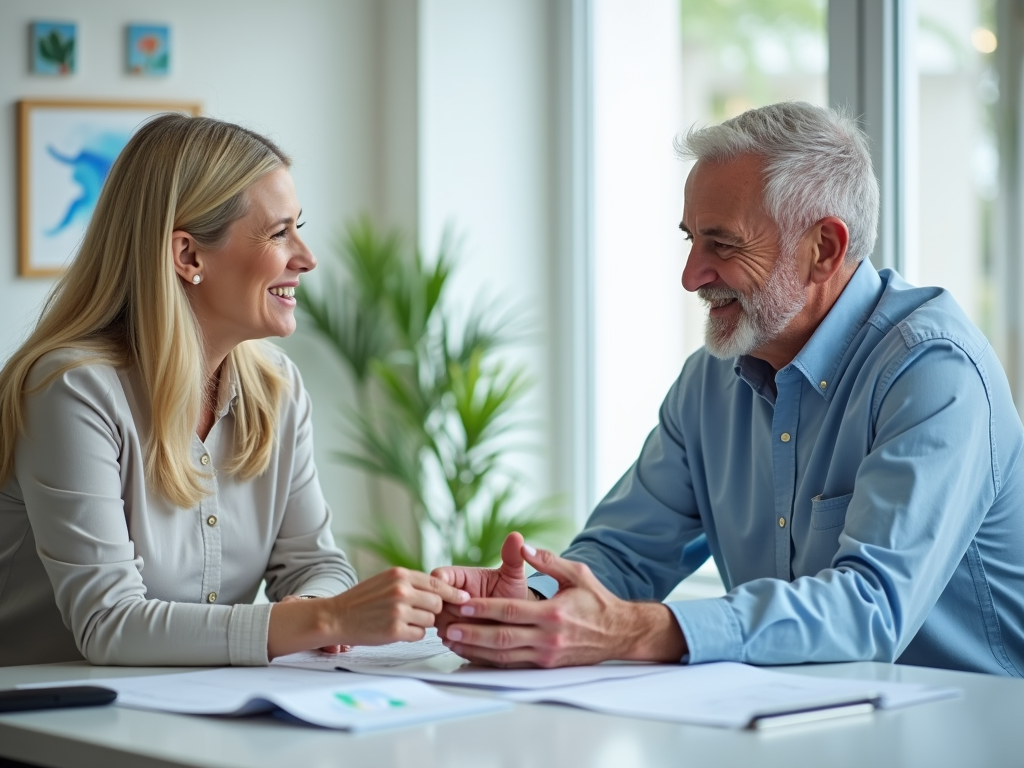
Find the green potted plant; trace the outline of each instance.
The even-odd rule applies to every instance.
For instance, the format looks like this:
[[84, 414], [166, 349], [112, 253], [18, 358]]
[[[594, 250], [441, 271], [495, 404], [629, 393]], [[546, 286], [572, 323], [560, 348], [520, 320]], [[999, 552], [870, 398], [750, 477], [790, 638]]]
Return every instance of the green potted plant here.
[[[456, 265], [453, 237], [446, 231], [436, 257], [428, 263], [419, 252], [408, 253], [397, 230], [380, 233], [366, 216], [348, 224], [336, 264], [323, 271], [319, 292], [301, 287], [296, 296], [309, 328], [336, 353], [353, 379], [357, 401], [341, 405], [354, 449], [334, 453], [338, 460], [367, 474], [373, 530], [352, 543], [391, 564], [424, 570], [438, 563], [425, 556], [424, 537], [430, 538], [440, 562], [488, 566], [500, 561], [500, 547], [507, 533], [517, 529], [529, 539], [549, 535], [563, 527], [553, 497], [521, 503], [524, 481], [509, 467], [507, 459], [524, 427], [517, 410], [532, 384], [523, 366], [510, 363], [502, 354], [503, 347], [524, 336], [509, 305], [478, 302], [463, 319], [457, 318], [449, 298], [450, 280]], [[407, 497], [415, 533], [411, 536], [388, 518], [376, 480], [383, 477], [397, 484]]]

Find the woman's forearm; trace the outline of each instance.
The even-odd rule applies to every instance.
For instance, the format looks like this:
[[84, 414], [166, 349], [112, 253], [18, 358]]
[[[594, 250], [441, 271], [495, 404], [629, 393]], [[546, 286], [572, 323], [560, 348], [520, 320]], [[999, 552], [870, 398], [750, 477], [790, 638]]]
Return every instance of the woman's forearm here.
[[336, 638], [340, 632], [336, 624], [335, 613], [332, 609], [334, 598], [324, 598], [315, 600], [298, 600], [276, 603], [272, 606], [269, 624], [267, 650], [270, 661], [284, 655], [340, 643]]

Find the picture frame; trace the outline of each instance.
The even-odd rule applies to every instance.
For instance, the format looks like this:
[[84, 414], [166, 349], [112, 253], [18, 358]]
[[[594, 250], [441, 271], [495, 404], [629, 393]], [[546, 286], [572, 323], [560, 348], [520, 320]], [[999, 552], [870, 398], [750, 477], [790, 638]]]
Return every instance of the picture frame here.
[[43, 21], [35, 21], [30, 24], [30, 70], [32, 74], [63, 77], [74, 74], [77, 68], [77, 24], [73, 22]]
[[170, 73], [171, 40], [171, 30], [168, 24], [128, 24], [125, 29], [125, 68], [127, 73], [134, 76], [165, 77]]
[[174, 112], [199, 115], [202, 107], [196, 102], [151, 101], [46, 100], [32, 99], [17, 102], [19, 275], [29, 277], [58, 275], [78, 249], [107, 174], [117, 155], [134, 132], [148, 120], [161, 113]]

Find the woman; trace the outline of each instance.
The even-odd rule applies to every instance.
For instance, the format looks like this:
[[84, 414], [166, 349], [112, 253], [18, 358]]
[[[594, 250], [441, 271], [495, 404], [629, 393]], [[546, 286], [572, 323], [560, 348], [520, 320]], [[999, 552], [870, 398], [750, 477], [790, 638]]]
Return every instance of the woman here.
[[[179, 665], [265, 664], [276, 656], [308, 649], [420, 639], [444, 601], [461, 602], [466, 595], [424, 574], [395, 569], [356, 585], [353, 569], [330, 537], [330, 517], [313, 466], [310, 404], [294, 364], [259, 339], [294, 331], [294, 288], [317, 262], [298, 234], [302, 224], [287, 157], [268, 140], [237, 126], [207, 118], [164, 115], [143, 126], [128, 143], [110, 172], [79, 253], [54, 290], [35, 330], [0, 375], [0, 665], [52, 662], [83, 657], [96, 664]], [[251, 604], [263, 578], [273, 605]]]

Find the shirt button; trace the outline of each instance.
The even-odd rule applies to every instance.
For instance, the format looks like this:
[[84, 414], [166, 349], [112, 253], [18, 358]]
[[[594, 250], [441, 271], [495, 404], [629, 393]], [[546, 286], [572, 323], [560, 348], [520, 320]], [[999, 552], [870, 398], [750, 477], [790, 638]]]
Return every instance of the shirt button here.
[[781, 517], [780, 516], [778, 523], [780, 528], [784, 528], [786, 523], [786, 522], [785, 518]]
[[215, 592], [210, 592], [207, 596], [207, 602], [212, 603], [216, 602], [217, 598], [217, 593]]
[[787, 432], [783, 432], [780, 437], [780, 438], [782, 442], [787, 443], [791, 440], [791, 435]]
[[217, 517], [212, 515], [207, 518], [207, 524], [212, 527], [216, 525], [217, 523]]
[[826, 389], [828, 385], [827, 381], [823, 380], [819, 383], [819, 386], [822, 390]]
[[201, 464], [205, 466], [210, 464], [210, 456], [207, 454], [203, 454], [200, 459]]

